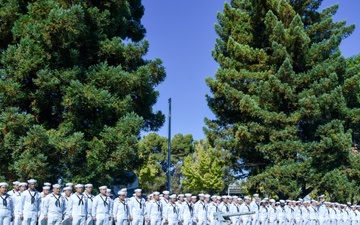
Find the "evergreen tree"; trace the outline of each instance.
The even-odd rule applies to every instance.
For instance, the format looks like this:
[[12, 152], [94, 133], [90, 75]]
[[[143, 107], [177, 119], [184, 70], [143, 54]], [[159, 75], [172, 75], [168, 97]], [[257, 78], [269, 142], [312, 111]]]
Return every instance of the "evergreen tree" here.
[[145, 10], [140, 0], [90, 1], [41, 0], [37, 1], [12, 0], [0, 2], [0, 149], [1, 173], [8, 179], [25, 179], [31, 177], [55, 182], [59, 179], [86, 182], [100, 183], [121, 182], [124, 171], [135, 168], [134, 163], [138, 157], [138, 142], [140, 131], [155, 131], [163, 125], [164, 116], [160, 111], [154, 112], [152, 107], [156, 102], [159, 94], [154, 88], [165, 79], [165, 72], [160, 59], [146, 60], [142, 57], [148, 52], [149, 43], [144, 39], [145, 29], [140, 22]]
[[224, 154], [221, 150], [215, 149], [208, 145], [206, 141], [202, 140], [195, 144], [195, 149], [194, 153], [187, 156], [184, 160], [184, 165], [181, 170], [183, 174], [184, 179], [182, 183], [185, 191], [202, 192], [204, 191], [210, 193], [210, 194], [219, 193], [225, 188], [225, 184], [223, 180], [225, 176], [224, 165], [225, 167], [225, 159]]
[[[348, 68], [346, 62], [339, 49], [340, 42], [352, 33], [354, 26], [346, 26], [344, 22], [333, 22], [332, 17], [338, 9], [337, 4], [325, 9], [321, 12], [317, 11], [322, 0], [302, 1], [271, 0], [261, 1], [234, 0], [225, 4], [223, 12], [218, 14], [218, 23], [215, 28], [218, 35], [213, 56], [220, 66], [214, 77], [205, 79], [212, 93], [207, 98], [209, 106], [216, 116], [215, 120], [206, 120], [207, 126], [205, 130], [207, 137], [212, 145], [225, 149], [231, 156], [231, 167], [235, 174], [249, 176], [248, 183], [251, 192], [258, 191], [282, 198], [304, 196], [312, 191], [332, 193], [332, 199], [342, 199], [345, 195], [350, 196], [350, 189], [340, 194], [335, 186], [324, 186], [321, 184], [344, 178], [336, 170], [345, 171], [351, 166], [351, 157], [349, 153], [353, 142], [359, 142], [359, 120], [360, 99], [356, 96], [359, 91], [359, 67]], [[352, 187], [352, 178], [342, 181]], [[348, 179], [349, 174], [345, 172]]]

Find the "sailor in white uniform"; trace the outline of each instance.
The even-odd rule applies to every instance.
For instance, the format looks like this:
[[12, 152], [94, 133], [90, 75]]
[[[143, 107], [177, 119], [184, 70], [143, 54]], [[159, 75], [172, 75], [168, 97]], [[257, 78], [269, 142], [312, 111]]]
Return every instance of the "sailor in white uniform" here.
[[113, 214], [116, 225], [127, 225], [129, 224], [130, 216], [128, 204], [126, 201], [126, 193], [123, 191], [119, 191], [118, 194], [118, 198], [115, 199], [114, 202]]
[[207, 206], [204, 200], [205, 200], [205, 195], [201, 193], [202, 194], [198, 194], [199, 199], [197, 203], [195, 205], [194, 210], [194, 214], [197, 224], [198, 225], [206, 225], [207, 223]]
[[166, 224], [171, 225], [178, 225], [181, 220], [181, 217], [179, 208], [177, 204], [176, 203], [176, 195], [174, 194], [170, 196], [170, 200], [168, 204], [168, 207], [166, 207], [164, 215], [165, 221]]
[[185, 195], [184, 206], [181, 214], [182, 220], [183, 225], [192, 225], [193, 221], [193, 205], [191, 201], [191, 198], [192, 194], [190, 193], [186, 193]]
[[88, 210], [87, 204], [88, 204], [87, 198], [83, 192], [84, 185], [82, 184], [76, 184], [75, 187], [76, 192], [70, 196], [69, 203], [69, 209], [67, 209], [68, 213], [69, 211], [70, 221], [72, 221], [72, 225], [85, 225], [86, 221], [86, 218], [88, 214], [87, 210]]
[[27, 187], [27, 183], [23, 182], [22, 181], [19, 185], [19, 192], [16, 193], [12, 195], [12, 199], [14, 211], [14, 219], [13, 224], [16, 225], [21, 225], [23, 218], [23, 200], [22, 195], [24, 191], [25, 191]]
[[13, 220], [14, 214], [13, 205], [11, 196], [7, 193], [8, 184], [5, 182], [1, 182], [0, 185], [0, 225], [10, 225], [11, 221]]
[[135, 194], [134, 196], [130, 198], [129, 203], [130, 217], [132, 220], [132, 225], [143, 225], [144, 220], [146, 215], [146, 209], [145, 200], [141, 197], [142, 191], [141, 189], [136, 189], [134, 190]]
[[66, 205], [64, 197], [62, 196], [61, 195], [60, 191], [61, 185], [57, 184], [53, 184], [53, 193], [50, 194], [45, 197], [43, 210], [44, 218], [47, 219], [49, 225], [61, 225], [63, 219], [66, 212]]
[[161, 225], [161, 223], [163, 216], [163, 206], [160, 201], [159, 197], [160, 193], [158, 192], [153, 192], [153, 195], [152, 193], [153, 198], [148, 204], [146, 210], [147, 208], [147, 212], [146, 217], [148, 221], [149, 221], [151, 225]]
[[86, 225], [93, 225], [94, 223], [93, 217], [92, 214], [92, 206], [93, 200], [95, 196], [93, 195], [92, 194], [93, 185], [91, 184], [86, 184], [85, 187], [84, 195], [85, 195], [87, 202], [87, 212]]
[[35, 185], [37, 181], [35, 179], [32, 179], [28, 180], [28, 190], [24, 191], [22, 197], [23, 195], [23, 214], [24, 218], [22, 224], [23, 225], [36, 225], [40, 212], [40, 195], [36, 189], [35, 190]]
[[47, 225], [47, 219], [45, 219], [44, 212], [43, 214], [44, 210], [44, 205], [46, 196], [50, 193], [50, 187], [48, 186], [44, 186], [40, 196], [41, 196], [40, 199], [40, 212], [39, 221], [39, 225]]
[[110, 213], [110, 201], [107, 195], [106, 196], [107, 186], [100, 186], [99, 189], [100, 193], [94, 198], [92, 206], [92, 213], [93, 219], [96, 223], [96, 225], [108, 225], [110, 220], [111, 220]]
[[15, 194], [16, 192], [17, 194], [19, 190], [19, 186], [20, 182], [18, 181], [14, 181], [13, 184], [13, 189], [7, 192], [7, 194], [9, 194], [11, 196]]

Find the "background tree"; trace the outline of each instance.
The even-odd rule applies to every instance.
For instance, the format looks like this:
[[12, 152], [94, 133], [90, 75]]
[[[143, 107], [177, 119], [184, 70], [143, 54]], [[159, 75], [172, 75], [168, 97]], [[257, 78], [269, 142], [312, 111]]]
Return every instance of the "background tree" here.
[[[343, 174], [336, 171], [345, 171], [351, 167], [351, 157], [349, 153], [353, 142], [359, 142], [359, 97], [359, 66], [349, 68], [339, 49], [340, 42], [352, 33], [354, 26], [346, 26], [344, 22], [333, 22], [332, 17], [337, 11], [338, 5], [330, 7], [318, 12], [321, 0], [303, 1], [268, 0], [259, 1], [234, 0], [225, 4], [223, 12], [218, 14], [218, 23], [215, 28], [218, 35], [213, 56], [220, 66], [214, 77], [206, 80], [212, 94], [207, 97], [209, 108], [217, 115], [215, 120], [206, 119], [207, 127], [205, 131], [211, 144], [228, 151], [232, 157], [230, 162], [234, 173], [250, 177], [248, 181], [249, 191], [268, 193], [272, 191], [280, 198], [304, 196], [314, 190], [321, 192], [326, 191], [333, 194], [333, 199], [342, 199], [350, 193], [336, 192], [336, 188], [320, 185], [335, 179], [343, 179]], [[346, 187], [353, 187], [352, 179], [345, 179]]]
[[225, 167], [225, 159], [224, 154], [221, 150], [215, 149], [209, 145], [206, 141], [202, 140], [195, 144], [195, 152], [184, 158], [184, 165], [181, 170], [184, 178], [182, 183], [185, 191], [190, 191], [198, 193], [204, 191], [211, 194], [219, 193], [225, 188], [225, 184], [223, 180], [225, 176], [224, 165]]
[[38, 178], [40, 182], [45, 180], [55, 182], [59, 179], [85, 182], [92, 182], [96, 185], [102, 183], [119, 182], [119, 178], [126, 170], [133, 169], [138, 157], [138, 142], [140, 131], [156, 131], [163, 125], [164, 116], [160, 111], [154, 112], [152, 107], [156, 102], [159, 94], [154, 88], [165, 79], [165, 72], [160, 59], [150, 60], [142, 59], [148, 50], [149, 43], [144, 39], [146, 31], [140, 22], [145, 10], [140, 0], [110, 1], [83, 1], [43, 0], [39, 1], [13, 0], [14, 1], [0, 1], [0, 148], [1, 173], [8, 180], [18, 178], [24, 180], [30, 176]]

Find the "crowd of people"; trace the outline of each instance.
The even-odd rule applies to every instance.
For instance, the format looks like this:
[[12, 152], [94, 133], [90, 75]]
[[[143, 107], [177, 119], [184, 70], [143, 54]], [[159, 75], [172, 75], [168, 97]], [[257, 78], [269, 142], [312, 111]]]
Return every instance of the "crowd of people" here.
[[8, 190], [8, 184], [4, 182], [0, 183], [0, 225], [109, 225], [113, 224], [120, 225], [219, 225], [225, 222], [220, 220], [214, 215], [220, 214], [224, 216], [232, 214], [229, 224], [238, 225], [360, 225], [360, 207], [355, 205], [326, 202], [324, 196], [319, 196], [319, 201], [313, 200], [281, 200], [277, 202], [273, 199], [260, 199], [259, 195], [255, 193], [252, 197], [246, 196], [242, 198], [235, 196], [212, 196], [202, 193], [195, 195], [189, 193], [183, 194], [172, 194], [168, 191], [155, 192], [143, 199], [141, 189], [136, 189], [132, 197], [128, 198], [128, 194], [126, 188], [120, 190], [114, 199], [111, 194], [111, 190], [104, 186], [99, 187], [99, 195], [93, 196], [93, 184], [77, 184], [73, 187], [73, 183], [67, 183], [64, 188], [58, 184], [45, 183], [40, 193], [36, 189], [37, 180], [31, 179], [26, 182], [13, 182], [13, 190]]

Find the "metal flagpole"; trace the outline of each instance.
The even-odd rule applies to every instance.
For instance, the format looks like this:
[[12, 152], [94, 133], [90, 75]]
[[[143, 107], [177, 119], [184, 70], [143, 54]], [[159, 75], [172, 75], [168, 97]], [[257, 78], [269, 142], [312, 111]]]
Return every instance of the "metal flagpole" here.
[[169, 113], [168, 117], [169, 121], [168, 122], [168, 172], [167, 176], [168, 184], [168, 190], [171, 191], [171, 180], [170, 176], [171, 160], [171, 98], [168, 99], [169, 107]]

